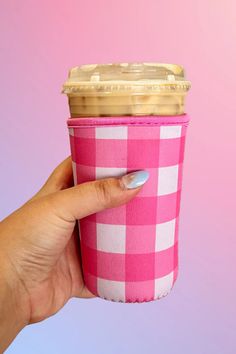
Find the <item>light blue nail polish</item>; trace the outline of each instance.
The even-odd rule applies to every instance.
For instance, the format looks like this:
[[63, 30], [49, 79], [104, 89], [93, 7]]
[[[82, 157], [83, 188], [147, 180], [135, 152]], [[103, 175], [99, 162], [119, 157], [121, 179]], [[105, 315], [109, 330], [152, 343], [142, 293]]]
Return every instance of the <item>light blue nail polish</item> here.
[[127, 189], [133, 189], [141, 186], [148, 180], [149, 176], [149, 172], [144, 170], [139, 171], [133, 172], [132, 172], [122, 177], [122, 180], [124, 184]]

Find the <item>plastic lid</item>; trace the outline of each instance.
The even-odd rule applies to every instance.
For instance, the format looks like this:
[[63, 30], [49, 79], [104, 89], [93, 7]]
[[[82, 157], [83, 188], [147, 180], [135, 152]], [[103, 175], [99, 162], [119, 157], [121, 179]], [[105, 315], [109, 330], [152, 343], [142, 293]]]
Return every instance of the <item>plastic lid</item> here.
[[174, 64], [154, 63], [110, 63], [108, 64], [91, 64], [74, 67], [69, 71], [69, 75], [67, 80], [63, 86], [62, 92], [66, 94], [101, 95], [105, 95], [110, 93], [117, 94], [126, 92], [127, 94], [138, 93], [145, 93], [159, 91], [167, 92], [171, 91], [183, 93], [189, 90], [191, 83], [185, 79], [184, 70], [182, 66]]

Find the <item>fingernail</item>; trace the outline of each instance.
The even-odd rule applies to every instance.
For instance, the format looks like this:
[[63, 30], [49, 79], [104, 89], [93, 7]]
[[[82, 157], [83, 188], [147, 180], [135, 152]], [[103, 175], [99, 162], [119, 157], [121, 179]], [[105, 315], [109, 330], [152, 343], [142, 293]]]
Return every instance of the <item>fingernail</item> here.
[[126, 189], [133, 189], [141, 186], [148, 180], [149, 176], [149, 172], [144, 170], [142, 170], [140, 171], [132, 172], [126, 175], [122, 176], [121, 180], [124, 185]]

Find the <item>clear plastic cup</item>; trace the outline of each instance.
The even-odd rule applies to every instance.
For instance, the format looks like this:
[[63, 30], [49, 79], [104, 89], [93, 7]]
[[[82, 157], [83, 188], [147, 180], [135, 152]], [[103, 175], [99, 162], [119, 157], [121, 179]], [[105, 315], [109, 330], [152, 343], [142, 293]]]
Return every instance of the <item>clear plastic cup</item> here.
[[139, 170], [149, 171], [149, 178], [138, 195], [126, 204], [112, 209], [107, 209], [79, 220], [80, 241], [84, 281], [88, 289], [95, 295], [108, 300], [124, 302], [143, 302], [162, 298], [170, 292], [176, 280], [178, 272], [178, 234], [185, 142], [189, 117], [184, 111], [186, 93], [190, 87], [190, 82], [186, 81], [182, 65], [150, 63], [118, 63], [114, 64], [84, 65], [70, 69], [68, 78], [63, 87], [63, 92], [68, 95], [70, 111], [68, 122], [74, 182], [77, 184], [107, 177], [116, 177]]
[[174, 64], [150, 63], [112, 63], [110, 64], [94, 64], [77, 66], [71, 69], [67, 80], [63, 86], [62, 92], [68, 95], [71, 118], [97, 116], [133, 116], [156, 115], [168, 116], [171, 115], [180, 115], [184, 113], [184, 107], [186, 94], [190, 87], [190, 82], [185, 79], [184, 70], [182, 66]]

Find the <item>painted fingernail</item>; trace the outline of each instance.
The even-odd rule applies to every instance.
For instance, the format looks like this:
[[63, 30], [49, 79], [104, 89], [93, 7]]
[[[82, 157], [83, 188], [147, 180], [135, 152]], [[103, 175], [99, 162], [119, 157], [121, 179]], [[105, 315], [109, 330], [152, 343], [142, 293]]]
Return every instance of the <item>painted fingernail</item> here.
[[141, 186], [148, 180], [149, 176], [149, 172], [144, 170], [139, 171], [133, 172], [123, 176], [122, 177], [121, 179], [123, 184], [126, 189], [134, 189]]

